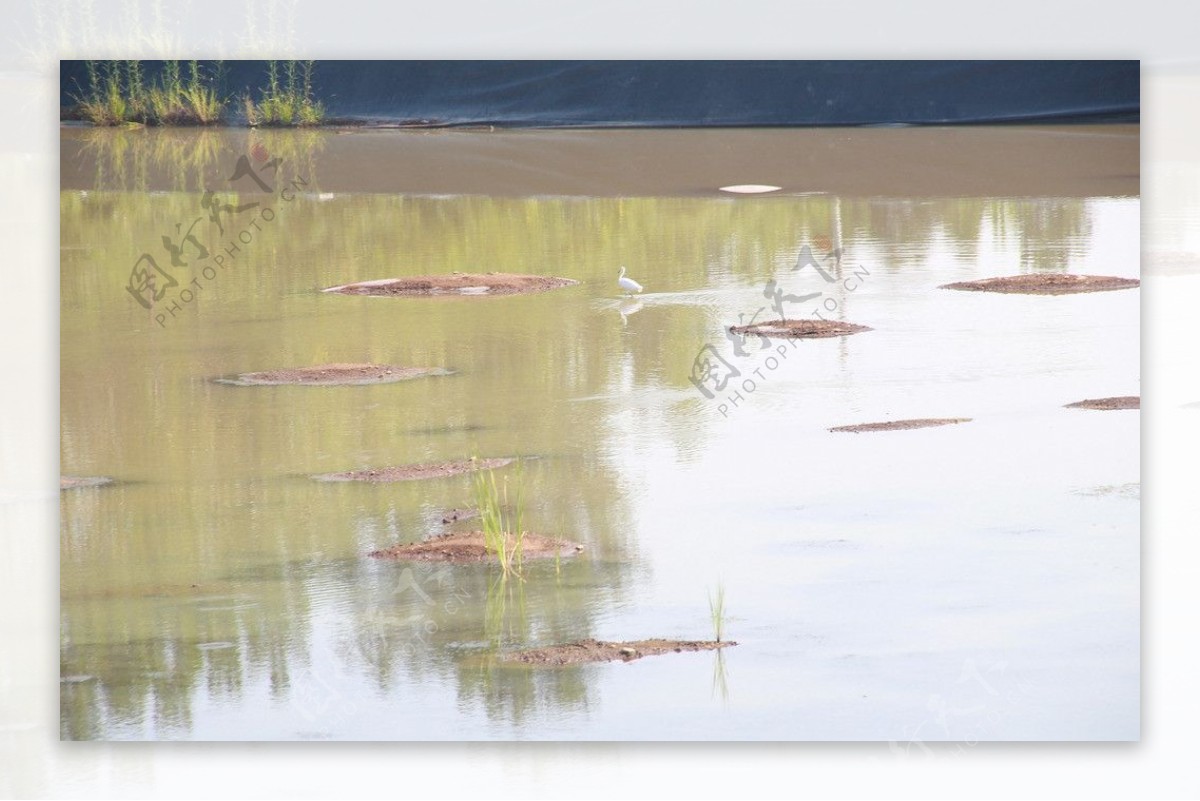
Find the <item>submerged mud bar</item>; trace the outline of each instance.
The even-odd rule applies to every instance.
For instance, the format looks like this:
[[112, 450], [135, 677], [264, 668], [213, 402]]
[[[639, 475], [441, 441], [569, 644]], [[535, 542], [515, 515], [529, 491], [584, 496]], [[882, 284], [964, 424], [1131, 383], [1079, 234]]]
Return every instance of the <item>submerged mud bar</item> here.
[[365, 281], [326, 288], [321, 292], [355, 295], [394, 297], [448, 296], [492, 296], [535, 293], [578, 284], [577, 280], [547, 276], [499, 273], [473, 274], [456, 272], [449, 275], [433, 275]]
[[949, 283], [938, 287], [951, 290], [1021, 294], [1054, 295], [1118, 290], [1137, 287], [1141, 284], [1137, 279], [1103, 276], [1095, 276], [1053, 273], [1007, 276], [978, 280]]
[[702, 641], [655, 639], [615, 642], [588, 639], [567, 644], [529, 649], [506, 654], [501, 658], [503, 662], [552, 667], [615, 661], [629, 662], [648, 656], [676, 653], [715, 650], [738, 645], [736, 641]]

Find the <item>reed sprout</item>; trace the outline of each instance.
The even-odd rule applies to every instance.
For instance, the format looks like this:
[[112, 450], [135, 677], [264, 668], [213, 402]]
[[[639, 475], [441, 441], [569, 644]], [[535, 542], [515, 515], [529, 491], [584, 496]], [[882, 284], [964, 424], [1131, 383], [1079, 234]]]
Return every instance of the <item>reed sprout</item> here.
[[510, 500], [509, 482], [506, 477], [498, 483], [494, 472], [491, 468], [474, 470], [472, 474], [475, 500], [481, 522], [485, 547], [502, 569], [502, 578], [512, 576], [523, 579], [523, 554], [524, 542], [527, 532], [524, 527], [524, 493], [521, 463], [518, 459], [515, 487]]
[[[211, 125], [223, 122], [229, 101], [219, 91], [223, 69], [222, 62], [216, 62], [214, 67], [196, 60], [185, 61], [169, 60], [164, 62], [156, 78], [147, 78], [143, 62], [136, 60], [86, 61], [87, 85], [74, 97], [80, 117], [98, 126], [113, 126], [131, 123], [166, 126]], [[268, 61], [265, 87], [260, 88], [257, 100], [247, 92], [241, 99], [241, 109], [249, 126], [317, 126], [325, 120], [325, 105], [314, 97], [315, 60]]]
[[710, 616], [713, 628], [715, 641], [720, 643], [723, 638], [725, 627], [725, 593], [723, 584], [718, 584], [715, 594], [710, 591], [708, 600], [709, 602]]
[[243, 107], [250, 126], [307, 126], [318, 125], [324, 120], [325, 112], [324, 104], [313, 97], [313, 74], [316, 61], [310, 60], [301, 61], [289, 60], [284, 62], [268, 61], [267, 84], [260, 92], [260, 97], [257, 102], [247, 95], [243, 100]]

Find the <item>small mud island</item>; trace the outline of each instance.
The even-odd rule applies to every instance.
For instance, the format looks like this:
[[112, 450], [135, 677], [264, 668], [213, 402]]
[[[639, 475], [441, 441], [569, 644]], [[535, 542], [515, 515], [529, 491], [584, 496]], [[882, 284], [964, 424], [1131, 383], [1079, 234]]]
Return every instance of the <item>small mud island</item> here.
[[[430, 561], [460, 563], [488, 562], [496, 560], [496, 552], [489, 548], [483, 530], [474, 532], [442, 534], [420, 542], [394, 546], [368, 553], [369, 557], [404, 561]], [[582, 545], [559, 539], [528, 533], [522, 537], [520, 545], [521, 560], [565, 558], [576, 555], [584, 549]], [[514, 552], [517, 545], [513, 536], [508, 535], [506, 545], [509, 552]]]
[[499, 273], [474, 274], [466, 273], [454, 273], [447, 275], [433, 275], [402, 278], [392, 278], [360, 282], [327, 288], [322, 292], [355, 295], [394, 297], [451, 296], [493, 296], [536, 293], [578, 284], [576, 280], [546, 276]]
[[461, 508], [463, 509], [453, 509], [446, 512], [443, 516], [441, 521], [443, 525], [449, 525], [456, 522], [479, 518], [479, 513], [477, 509]]
[[224, 377], [213, 380], [217, 383], [239, 386], [347, 386], [391, 383], [429, 376], [441, 376], [452, 375], [455, 371], [442, 368], [408, 367], [363, 363], [335, 363], [307, 367], [287, 368], [240, 374], [231, 378]]
[[87, 476], [83, 477], [75, 476], [60, 476], [60, 490], [96, 487], [114, 483], [114, 479], [103, 476]]
[[734, 641], [698, 641], [655, 639], [615, 642], [588, 639], [572, 643], [526, 650], [505, 654], [501, 661], [541, 666], [562, 666], [615, 661], [630, 662], [644, 657], [672, 653], [714, 650], [737, 645]]
[[907, 430], [948, 425], [970, 422], [972, 418], [923, 418], [849, 425], [836, 427], [828, 429], [832, 432], [838, 432], [861, 433], [887, 431]]
[[873, 330], [869, 327], [846, 322], [817, 319], [794, 320], [786, 319], [785, 320], [754, 323], [742, 326], [730, 326], [729, 331], [734, 334], [755, 335], [762, 337], [801, 338], [819, 338], [843, 336]]
[[357, 482], [380, 483], [441, 478], [457, 475], [483, 469], [493, 469], [503, 467], [515, 461], [515, 457], [499, 457], [483, 459], [470, 459], [437, 463], [409, 465], [312, 475], [313, 480], [330, 482]]
[[1020, 294], [1054, 295], [1117, 290], [1138, 287], [1140, 280], [1115, 277], [1061, 274], [1030, 274], [951, 283], [938, 287], [943, 289]]
[[1074, 408], [1098, 410], [1119, 410], [1140, 409], [1140, 396], [1121, 396], [1098, 399], [1088, 399], [1065, 405], [1065, 408]]

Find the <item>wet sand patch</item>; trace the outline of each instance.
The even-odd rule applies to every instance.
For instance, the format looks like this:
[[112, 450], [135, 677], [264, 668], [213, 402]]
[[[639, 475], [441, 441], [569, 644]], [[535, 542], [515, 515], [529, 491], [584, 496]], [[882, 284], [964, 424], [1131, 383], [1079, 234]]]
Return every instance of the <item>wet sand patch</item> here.
[[60, 476], [60, 490], [96, 487], [114, 483], [114, 479], [103, 476]]
[[950, 283], [938, 287], [943, 289], [1019, 294], [1054, 295], [1117, 290], [1138, 287], [1140, 280], [1116, 277], [1061, 274], [1031, 274]]
[[[420, 542], [394, 546], [368, 553], [369, 557], [405, 561], [430, 561], [460, 563], [469, 563], [491, 561], [497, 557], [488, 549], [483, 531], [443, 533]], [[573, 556], [583, 551], [583, 546], [563, 540], [527, 533], [522, 540], [522, 560], [561, 558]], [[508, 548], [514, 548], [516, 539], [509, 535]]]
[[444, 368], [406, 367], [368, 363], [335, 363], [305, 367], [286, 368], [240, 374], [234, 377], [213, 379], [217, 383], [239, 386], [347, 386], [391, 383], [429, 376], [441, 376], [452, 375], [455, 371]]
[[630, 662], [644, 657], [672, 653], [714, 650], [737, 645], [734, 641], [698, 641], [655, 639], [615, 642], [589, 639], [567, 644], [531, 649], [505, 654], [501, 661], [541, 666], [564, 666], [615, 661]]
[[845, 336], [861, 332], [873, 330], [869, 327], [846, 322], [818, 319], [786, 320], [755, 323], [742, 326], [730, 326], [728, 330], [735, 334], [750, 334], [762, 337], [803, 338], [817, 338]]
[[314, 480], [330, 482], [358, 482], [379, 483], [440, 478], [458, 475], [480, 469], [493, 469], [503, 467], [515, 461], [515, 457], [499, 457], [483, 459], [470, 459], [437, 463], [395, 466], [382, 468], [318, 474], [312, 476]]
[[1140, 409], [1140, 396], [1121, 396], [1098, 399], [1088, 399], [1065, 405], [1065, 408], [1076, 408], [1098, 410], [1119, 410]]
[[861, 433], [886, 431], [909, 430], [970, 422], [972, 418], [923, 418], [849, 425], [830, 428], [829, 432], [838, 432]]
[[322, 292], [355, 295], [395, 297], [447, 296], [493, 296], [535, 293], [578, 284], [576, 280], [549, 276], [497, 273], [476, 274], [464, 273], [454, 273], [447, 275], [432, 275], [403, 278], [382, 279], [348, 284], [323, 289]]

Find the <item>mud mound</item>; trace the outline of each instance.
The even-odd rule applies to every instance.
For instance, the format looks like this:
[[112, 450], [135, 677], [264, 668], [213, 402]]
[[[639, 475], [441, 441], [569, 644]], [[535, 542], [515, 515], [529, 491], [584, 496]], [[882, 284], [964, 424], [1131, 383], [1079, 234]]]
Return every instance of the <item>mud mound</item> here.
[[749, 334], [771, 338], [818, 338], [844, 336], [872, 330], [868, 327], [851, 323], [818, 319], [805, 319], [803, 320], [786, 320], [755, 323], [743, 326], [730, 326], [729, 331], [736, 334]]
[[1122, 396], [1098, 399], [1089, 399], [1067, 404], [1064, 408], [1076, 408], [1098, 410], [1117, 410], [1140, 409], [1140, 396]]
[[287, 368], [240, 374], [232, 378], [213, 379], [218, 383], [240, 386], [270, 386], [293, 385], [316, 386], [344, 386], [393, 383], [428, 376], [440, 376], [451, 375], [454, 371], [441, 368], [406, 367], [374, 364], [338, 363], [296, 368]]
[[[442, 534], [421, 542], [395, 546], [369, 553], [370, 557], [406, 561], [430, 561], [460, 563], [471, 563], [489, 561], [496, 557], [487, 547], [483, 531], [475, 532]], [[583, 550], [583, 546], [562, 540], [545, 537], [531, 533], [525, 535], [522, 542], [522, 560], [573, 557]], [[514, 546], [513, 538], [509, 537], [509, 548]]]
[[1138, 287], [1141, 283], [1135, 279], [1112, 277], [1062, 274], [1031, 274], [952, 283], [939, 287], [953, 290], [1024, 294], [1054, 295], [1115, 290]]
[[738, 645], [731, 641], [697, 641], [654, 639], [619, 642], [611, 642], [589, 639], [567, 644], [527, 650], [506, 654], [502, 661], [544, 666], [560, 666], [615, 661], [627, 662], [649, 656], [673, 653], [712, 650]]
[[577, 284], [576, 280], [546, 276], [496, 273], [477, 274], [453, 273], [449, 275], [437, 275], [384, 279], [354, 283], [322, 289], [323, 292], [356, 295], [404, 297], [441, 296], [492, 296], [535, 293]]
[[480, 469], [491, 469], [503, 467], [513, 462], [515, 457], [464, 460], [436, 463], [387, 467], [383, 468], [320, 474], [311, 476], [314, 480], [332, 482], [348, 482], [353, 481], [373, 483], [382, 483], [440, 478], [457, 475]]
[[886, 431], [906, 430], [947, 425], [970, 422], [972, 418], [922, 418], [841, 426], [828, 429], [832, 432], [839, 432], [860, 433]]

